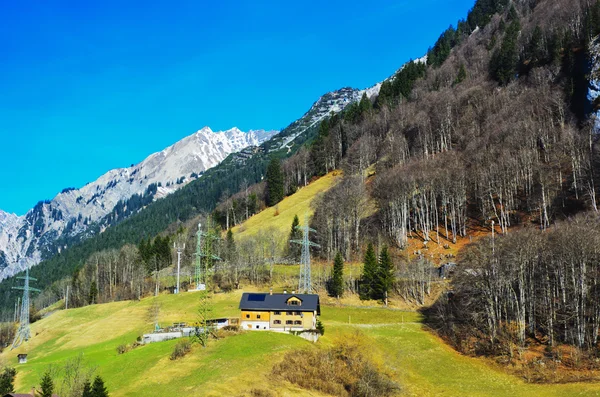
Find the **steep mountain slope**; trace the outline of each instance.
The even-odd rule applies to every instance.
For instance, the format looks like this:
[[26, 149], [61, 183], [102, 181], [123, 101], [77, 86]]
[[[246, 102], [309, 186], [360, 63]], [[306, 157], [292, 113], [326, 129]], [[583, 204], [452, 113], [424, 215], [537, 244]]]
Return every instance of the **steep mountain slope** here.
[[281, 134], [276, 141], [279, 143], [279, 148], [282, 148], [289, 144], [296, 138], [311, 128], [317, 126], [324, 119], [334, 113], [340, 113], [345, 107], [354, 102], [359, 101], [365, 92], [370, 99], [378, 94], [381, 83], [378, 83], [372, 87], [363, 90], [347, 87], [322, 95], [301, 118], [295, 121], [285, 129], [285, 134]]
[[[236, 128], [225, 131], [213, 132], [208, 126], [204, 128], [161, 151], [151, 155], [140, 163], [126, 168], [113, 169], [96, 180], [79, 189], [71, 188], [65, 189], [52, 200], [40, 202], [25, 215], [20, 217], [0, 211], [0, 280], [38, 263], [67, 247], [65, 241], [86, 231], [91, 224], [101, 220], [117, 208], [116, 214], [102, 224], [103, 229], [123, 213], [139, 210], [139, 200], [129, 200], [133, 197], [143, 197], [143, 204], [151, 202], [155, 198], [163, 197], [175, 191], [218, 164], [230, 154], [251, 146], [257, 146], [278, 132], [262, 130], [243, 132]], [[61, 239], [61, 244], [56, 243]]]
[[295, 193], [285, 198], [278, 204], [276, 208], [268, 208], [251, 217], [241, 224], [232, 228], [235, 239], [243, 239], [254, 235], [260, 231], [271, 228], [275, 230], [283, 243], [289, 234], [289, 230], [295, 215], [299, 217], [301, 224], [304, 224], [304, 215], [311, 217], [314, 211], [313, 205], [315, 200], [324, 192], [328, 191], [342, 176], [337, 172], [333, 172], [312, 182], [308, 185], [300, 189]]
[[[322, 121], [333, 113], [336, 114], [341, 112], [349, 105], [354, 102], [359, 102], [364, 93], [371, 101], [378, 95], [383, 82], [392, 80], [398, 71], [399, 72], [407, 65], [405, 64], [398, 69], [394, 74], [382, 81], [377, 83], [372, 86], [365, 89], [358, 89], [349, 87], [345, 87], [335, 91], [329, 92], [321, 96], [302, 117], [291, 124], [279, 135], [272, 140], [279, 143], [279, 148], [284, 148], [301, 135], [308, 130], [317, 126]], [[427, 63], [427, 55], [414, 60], [415, 63]]]

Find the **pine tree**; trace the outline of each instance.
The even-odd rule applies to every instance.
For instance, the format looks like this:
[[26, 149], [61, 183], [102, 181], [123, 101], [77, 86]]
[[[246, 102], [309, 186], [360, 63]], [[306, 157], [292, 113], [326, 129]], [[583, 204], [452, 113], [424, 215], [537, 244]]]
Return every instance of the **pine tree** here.
[[371, 113], [372, 109], [372, 105], [371, 100], [367, 97], [366, 92], [363, 94], [359, 103], [360, 114], [363, 119], [366, 116]]
[[267, 203], [269, 206], [273, 206], [281, 201], [284, 197], [284, 188], [283, 173], [282, 173], [280, 160], [277, 158], [272, 158], [268, 166], [266, 175], [267, 185]]
[[514, 77], [516, 73], [516, 68], [518, 60], [517, 40], [520, 29], [520, 24], [517, 17], [509, 26], [504, 36], [503, 40], [499, 49], [495, 51], [490, 60], [490, 70], [492, 77], [502, 85], [507, 85]]
[[312, 162], [314, 166], [315, 172], [318, 175], [324, 175], [328, 171], [326, 165], [326, 159], [325, 146], [329, 133], [329, 119], [324, 119], [319, 126], [319, 130], [317, 138], [314, 141], [311, 147], [310, 153]]
[[97, 287], [95, 280], [93, 280], [90, 285], [90, 288], [88, 296], [88, 304], [92, 304], [97, 303], [98, 290]]
[[[295, 215], [292, 223], [288, 241], [295, 240], [301, 240], [303, 237], [302, 232], [299, 228], [299, 219], [297, 215]], [[302, 248], [300, 244], [289, 242], [289, 256], [291, 260], [295, 262], [299, 262], [301, 257], [301, 250]]]
[[507, 15], [508, 22], [509, 21], [513, 21], [517, 19], [518, 19], [518, 15], [513, 3], [511, 6]]
[[395, 278], [394, 273], [394, 267], [390, 256], [388, 250], [386, 246], [384, 246], [381, 251], [379, 260], [378, 275], [377, 280], [376, 295], [383, 300], [387, 307], [387, 298], [388, 294], [392, 289]]
[[383, 106], [387, 106], [392, 107], [394, 97], [392, 84], [389, 80], [385, 80], [381, 85], [380, 89], [379, 94], [376, 100], [376, 106], [381, 109]]
[[458, 74], [455, 80], [454, 84], [459, 84], [464, 81], [467, 77], [467, 73], [464, 64], [461, 63]]
[[54, 390], [54, 384], [49, 372], [45, 372], [41, 380], [40, 387], [41, 391], [40, 392], [40, 397], [52, 397], [52, 394]]
[[329, 292], [330, 296], [339, 298], [343, 296], [344, 291], [343, 270], [344, 264], [343, 257], [339, 251], [335, 256], [331, 279], [329, 283]]
[[373, 245], [370, 242], [364, 257], [363, 268], [363, 272], [361, 280], [360, 297], [362, 299], [373, 299], [376, 292], [376, 285], [378, 274], [378, 263], [374, 249]]
[[91, 385], [89, 381], [86, 381], [84, 384], [83, 390], [82, 397], [93, 397]]
[[325, 331], [325, 328], [321, 320], [317, 320], [316, 324], [316, 328], [320, 335], [324, 335]]
[[527, 54], [530, 59], [530, 67], [533, 68], [537, 67], [541, 65], [545, 62], [546, 56], [546, 51], [543, 32], [539, 26], [536, 26], [533, 32], [529, 43], [527, 49]]
[[237, 251], [235, 242], [232, 230], [230, 229], [229, 229], [226, 236], [226, 242], [225, 240], [226, 248], [226, 260], [229, 262], [234, 262], [237, 258]]
[[94, 397], [108, 397], [108, 392], [104, 384], [104, 382], [100, 376], [96, 376], [93, 383], [91, 391], [91, 395]]
[[14, 379], [16, 375], [16, 369], [9, 367], [5, 367], [3, 371], [0, 375], [0, 395], [3, 395], [14, 392]]

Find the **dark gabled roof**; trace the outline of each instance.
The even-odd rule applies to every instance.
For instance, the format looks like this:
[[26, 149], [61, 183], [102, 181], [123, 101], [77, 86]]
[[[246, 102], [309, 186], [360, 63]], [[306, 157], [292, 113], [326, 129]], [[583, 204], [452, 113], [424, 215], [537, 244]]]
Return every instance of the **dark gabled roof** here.
[[[320, 314], [320, 308], [319, 295], [315, 294], [279, 294], [259, 293], [244, 293], [242, 296], [239, 307], [242, 310], [271, 310], [286, 311], [290, 310], [297, 311], [317, 311], [317, 314]], [[291, 297], [295, 297], [301, 300], [301, 305], [297, 306], [287, 304], [287, 302]]]

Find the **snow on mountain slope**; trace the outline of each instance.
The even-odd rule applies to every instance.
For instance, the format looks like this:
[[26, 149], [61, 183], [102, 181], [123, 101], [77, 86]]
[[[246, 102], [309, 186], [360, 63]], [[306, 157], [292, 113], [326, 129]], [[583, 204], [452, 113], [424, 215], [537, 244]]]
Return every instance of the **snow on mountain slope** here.
[[[280, 140], [280, 144], [277, 148], [283, 148], [287, 146], [299, 136], [310, 128], [318, 124], [332, 113], [339, 113], [347, 106], [354, 102], [359, 101], [365, 93], [370, 100], [378, 95], [383, 81], [392, 80], [396, 74], [404, 68], [405, 64], [400, 68], [391, 76], [384, 80], [368, 88], [361, 90], [355, 88], [347, 87], [331, 92], [329, 92], [320, 97], [304, 115], [285, 129], [285, 133], [275, 138]], [[413, 61], [417, 63], [427, 63], [427, 55]]]
[[318, 124], [332, 113], [339, 113], [348, 105], [361, 99], [362, 95], [366, 92], [369, 98], [378, 95], [381, 83], [378, 83], [372, 87], [363, 90], [347, 87], [322, 95], [301, 118], [297, 120], [285, 129], [286, 134], [279, 137], [280, 141], [279, 148], [283, 148], [290, 144], [295, 139], [310, 128]]
[[250, 146], [257, 146], [279, 132], [277, 131], [252, 130], [246, 133], [235, 127], [226, 131], [213, 132], [209, 127], [205, 127], [159, 152], [152, 154], [140, 163], [131, 167], [114, 169], [101, 176], [97, 180], [78, 189], [71, 188], [65, 189], [52, 200], [40, 202], [23, 216], [19, 216], [0, 211], [0, 280], [34, 265], [65, 248], [56, 244], [57, 239], [66, 236], [74, 236], [86, 231], [91, 223], [100, 220], [112, 211], [119, 202], [123, 202], [135, 195], [152, 195], [151, 199], [160, 198], [173, 192], [224, 160], [228, 155]]

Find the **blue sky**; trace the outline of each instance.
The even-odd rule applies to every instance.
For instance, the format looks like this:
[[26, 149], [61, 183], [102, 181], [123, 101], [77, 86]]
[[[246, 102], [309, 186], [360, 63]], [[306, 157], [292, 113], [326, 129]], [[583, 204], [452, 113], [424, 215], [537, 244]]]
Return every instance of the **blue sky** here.
[[444, 29], [466, 15], [474, 0], [366, 1], [185, 1], [16, 1], [0, 0], [0, 210], [23, 214], [40, 200], [52, 198], [65, 187], [80, 187], [112, 168], [128, 166], [207, 125], [216, 131], [237, 126], [241, 129], [281, 129], [302, 115], [321, 94], [346, 86], [365, 88], [385, 78], [406, 61], [423, 55]]

